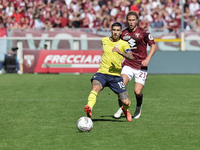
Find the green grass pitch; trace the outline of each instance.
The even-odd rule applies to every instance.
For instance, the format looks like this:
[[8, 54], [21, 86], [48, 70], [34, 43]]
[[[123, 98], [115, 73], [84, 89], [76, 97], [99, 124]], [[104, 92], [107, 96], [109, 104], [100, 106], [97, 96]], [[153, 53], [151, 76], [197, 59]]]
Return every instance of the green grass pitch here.
[[[94, 74], [87, 74], [77, 75], [69, 74], [65, 75], [49, 74], [25, 74], [21, 75], [13, 74], [4, 74], [0, 76], [0, 150], [84, 150], [88, 149], [95, 150], [179, 150], [194, 150], [199, 149], [200, 145], [199, 138], [200, 140], [200, 75], [149, 75], [143, 91], [144, 96], [143, 107], [141, 118], [132, 120], [132, 122], [127, 122], [125, 118], [115, 119], [111, 116], [118, 110], [117, 97], [108, 87], [100, 92], [97, 98], [97, 102], [93, 110], [93, 122], [94, 126], [91, 132], [79, 132], [76, 126], [76, 122], [80, 117], [85, 116], [84, 107], [87, 103], [87, 98], [91, 88], [90, 78]], [[129, 111], [133, 114], [135, 109], [134, 85], [134, 81], [130, 82], [127, 87], [132, 104]]]

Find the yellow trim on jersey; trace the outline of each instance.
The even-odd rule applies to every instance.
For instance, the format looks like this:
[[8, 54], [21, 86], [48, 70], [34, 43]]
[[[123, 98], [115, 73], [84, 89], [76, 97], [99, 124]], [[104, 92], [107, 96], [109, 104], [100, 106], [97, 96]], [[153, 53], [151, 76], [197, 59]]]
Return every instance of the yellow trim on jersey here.
[[103, 49], [101, 61], [99, 70], [96, 72], [98, 72], [111, 75], [115, 75], [120, 76], [121, 70], [121, 65], [123, 60], [123, 56], [122, 56], [116, 52], [112, 52], [112, 49], [116, 46], [121, 52], [126, 53], [126, 50], [131, 48], [130, 47], [128, 43], [128, 42], [121, 40], [121, 39], [115, 42], [111, 41], [109, 37], [105, 37], [101, 39]]

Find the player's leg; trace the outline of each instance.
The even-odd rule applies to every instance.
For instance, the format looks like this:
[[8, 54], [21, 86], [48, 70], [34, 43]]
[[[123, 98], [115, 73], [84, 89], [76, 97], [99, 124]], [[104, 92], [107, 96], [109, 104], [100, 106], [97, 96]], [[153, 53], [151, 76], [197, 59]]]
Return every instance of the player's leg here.
[[[128, 66], [124, 66], [122, 69], [121, 75], [123, 79], [124, 85], [127, 86], [128, 82], [131, 81], [132, 77], [133, 79], [133, 74], [130, 67]], [[118, 95], [118, 99], [119, 109], [118, 110], [114, 115], [115, 118], [120, 118], [123, 113], [122, 108], [121, 110], [122, 103]]]
[[126, 118], [128, 121], [132, 121], [132, 117], [128, 109], [130, 107], [131, 103], [131, 101], [129, 99], [127, 91], [121, 93], [119, 93], [119, 96], [122, 102], [122, 107], [121, 107], [124, 114], [125, 114]]
[[88, 97], [88, 103], [85, 107], [84, 109], [88, 116], [89, 117], [91, 118], [92, 116], [92, 111], [94, 104], [95, 106], [97, 96], [100, 91], [105, 87], [107, 81], [104, 79], [106, 79], [105, 74], [100, 73], [96, 73], [91, 79], [92, 87], [92, 89]]
[[130, 121], [132, 120], [132, 117], [129, 111], [128, 112], [128, 108], [129, 108], [131, 103], [129, 99], [128, 93], [124, 84], [123, 79], [121, 76], [110, 76], [109, 78], [108, 76], [108, 80], [107, 78], [109, 88], [114, 92], [119, 95], [120, 99], [122, 103], [122, 107], [121, 108], [126, 117], [127, 120]]
[[145, 82], [147, 78], [147, 71], [145, 70], [136, 70], [135, 81], [134, 91], [136, 99], [136, 108], [135, 112], [133, 116], [134, 119], [138, 119], [141, 115], [142, 106], [143, 98], [142, 90], [145, 84]]
[[97, 80], [93, 80], [92, 83], [92, 89], [88, 97], [88, 102], [84, 109], [87, 114], [87, 116], [91, 118], [92, 116], [92, 111], [94, 104], [95, 106], [97, 96], [101, 89], [103, 88], [101, 83]]
[[136, 103], [137, 101], [136, 105], [136, 109], [133, 117], [134, 119], [138, 119], [141, 115], [142, 106], [143, 94], [142, 95], [143, 84], [139, 83], [136, 82], [135, 85], [135, 89], [134, 90], [136, 98]]
[[[123, 113], [122, 106], [122, 102], [118, 94], [118, 99], [119, 109], [118, 110], [114, 115], [115, 118], [120, 118]], [[120, 75], [122, 76], [125, 87], [127, 85], [129, 81], [129, 77], [125, 74]]]

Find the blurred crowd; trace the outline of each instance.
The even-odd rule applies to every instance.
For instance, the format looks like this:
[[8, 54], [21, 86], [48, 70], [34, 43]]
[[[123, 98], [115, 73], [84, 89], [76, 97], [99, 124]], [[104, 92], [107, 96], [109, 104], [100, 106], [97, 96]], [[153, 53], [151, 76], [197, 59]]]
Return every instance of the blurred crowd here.
[[[51, 30], [57, 28], [94, 28], [100, 31], [109, 31], [110, 27], [114, 21], [120, 22], [124, 28], [126, 24], [125, 20], [127, 19], [125, 17], [128, 11], [132, 10], [138, 12], [139, 16], [140, 16], [139, 21], [140, 26], [149, 30], [157, 32], [171, 32], [173, 31], [178, 32], [181, 27], [181, 5], [179, 0], [0, 0], [0, 28], [5, 28], [8, 30], [13, 29], [30, 30], [28, 29], [47, 30]], [[184, 11], [183, 15], [184, 21], [184, 29], [193, 31], [198, 32], [200, 31], [200, 5], [198, 0], [183, 0], [183, 5]]]

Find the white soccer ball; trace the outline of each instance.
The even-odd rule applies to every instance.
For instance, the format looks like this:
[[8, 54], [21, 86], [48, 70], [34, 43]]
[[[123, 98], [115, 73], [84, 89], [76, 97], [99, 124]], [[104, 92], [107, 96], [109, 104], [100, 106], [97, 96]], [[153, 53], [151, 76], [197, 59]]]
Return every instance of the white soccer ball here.
[[93, 124], [92, 120], [88, 117], [82, 117], [78, 119], [77, 124], [77, 129], [78, 127], [79, 131], [83, 131], [83, 132], [87, 131], [91, 131], [92, 127], [93, 129]]

